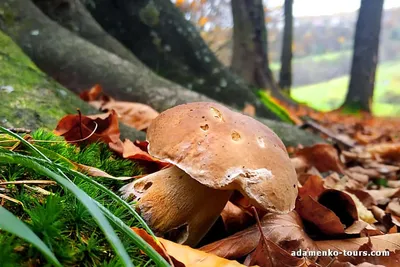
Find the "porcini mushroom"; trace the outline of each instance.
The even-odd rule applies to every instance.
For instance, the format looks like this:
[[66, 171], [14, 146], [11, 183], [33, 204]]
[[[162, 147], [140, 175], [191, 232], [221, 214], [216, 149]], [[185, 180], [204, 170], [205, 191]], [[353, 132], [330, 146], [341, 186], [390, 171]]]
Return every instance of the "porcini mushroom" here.
[[137, 206], [142, 216], [157, 235], [165, 236], [177, 242], [193, 246], [197, 244], [215, 222], [234, 190], [238, 190], [249, 199], [252, 204], [261, 209], [276, 213], [287, 213], [294, 209], [297, 192], [297, 177], [284, 145], [277, 135], [265, 125], [250, 117], [233, 111], [217, 103], [199, 102], [176, 106], [162, 113], [152, 122], [147, 131], [148, 150], [150, 155], [163, 161], [170, 162], [173, 166], [139, 179], [121, 188], [124, 197], [135, 196], [138, 200]]

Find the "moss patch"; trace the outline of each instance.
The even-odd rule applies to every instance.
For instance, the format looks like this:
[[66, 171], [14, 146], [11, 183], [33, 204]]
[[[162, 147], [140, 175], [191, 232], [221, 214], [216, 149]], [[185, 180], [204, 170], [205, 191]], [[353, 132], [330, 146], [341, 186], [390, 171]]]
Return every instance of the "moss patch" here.
[[[33, 191], [21, 185], [7, 185], [6, 190], [7, 195], [22, 202], [24, 207], [9, 201], [4, 202], [4, 207], [24, 221], [46, 244], [54, 253], [63, 266], [122, 266], [103, 234], [86, 209], [73, 195], [58, 185], [46, 186], [45, 189], [55, 195], [47, 196]], [[115, 176], [123, 175], [128, 176], [137, 175], [141, 173], [139, 168], [131, 161], [116, 158], [105, 144], [94, 144], [81, 148], [62, 142], [56, 143], [41, 143], [42, 146], [64, 157], [76, 162], [100, 168]], [[42, 254], [30, 244], [8, 233], [0, 232], [0, 260], [1, 266], [46, 266], [46, 261]], [[137, 226], [136, 222], [128, 212], [114, 201], [86, 182], [78, 180], [70, 175], [70, 179], [93, 198], [101, 203], [129, 226]], [[40, 175], [27, 168], [22, 168], [16, 165], [2, 164], [0, 161], [0, 180], [4, 181], [27, 180], [46, 180], [47, 178]], [[122, 240], [133, 262], [137, 266], [145, 264], [148, 260], [129, 240], [119, 233]], [[40, 130], [32, 134], [36, 140], [59, 140], [61, 139], [46, 131]], [[96, 178], [99, 182], [116, 192], [121, 186], [123, 182], [101, 178]], [[27, 152], [19, 149], [21, 153], [30, 154]]]
[[76, 108], [80, 108], [84, 113], [88, 113], [90, 109], [87, 105], [76, 96], [41, 72], [10, 38], [0, 31], [0, 47], [2, 47], [0, 54], [0, 98], [2, 102], [0, 106], [0, 125], [7, 127], [22, 127], [36, 129], [40, 127], [44, 127], [50, 129], [54, 127], [59, 119], [67, 113], [76, 113]]

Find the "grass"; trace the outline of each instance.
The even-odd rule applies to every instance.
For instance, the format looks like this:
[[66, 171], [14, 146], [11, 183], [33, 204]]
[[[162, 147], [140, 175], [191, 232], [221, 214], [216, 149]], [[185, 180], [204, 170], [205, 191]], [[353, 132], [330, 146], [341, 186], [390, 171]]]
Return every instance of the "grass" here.
[[[373, 106], [373, 113], [377, 116], [395, 116], [400, 114], [400, 62], [397, 61], [393, 62], [388, 62], [378, 65], [376, 80], [374, 95]], [[327, 111], [337, 108], [342, 104], [345, 98], [349, 81], [349, 76], [347, 75], [342, 77], [333, 79], [326, 82], [293, 88], [290, 95], [296, 100], [304, 103], [318, 110]]]
[[[334, 61], [339, 59], [340, 58], [345, 58], [350, 56], [352, 51], [348, 50], [344, 50], [346, 51], [341, 51], [335, 52], [325, 53], [317, 55], [312, 55], [299, 58], [294, 57], [293, 60], [292, 64], [302, 64], [306, 63], [307, 65], [311, 62], [318, 63], [318, 62], [327, 61]], [[276, 61], [278, 62], [271, 62], [270, 66], [271, 70], [275, 72], [280, 70], [280, 61]]]
[[[55, 162], [48, 161], [38, 156], [31, 144], [31, 150], [19, 146], [17, 153], [0, 147], [0, 181], [33, 180], [44, 180], [50, 178], [56, 180], [58, 184], [45, 187], [50, 195], [32, 191], [21, 185], [8, 185], [1, 193], [19, 201], [22, 205], [9, 201], [4, 202], [3, 207], [9, 211], [8, 227], [3, 225], [0, 234], [0, 266], [50, 266], [47, 261], [50, 257], [42, 252], [47, 249], [41, 243], [41, 249], [30, 240], [35, 240], [35, 235], [39, 238], [63, 266], [145, 266], [154, 266], [148, 257], [140, 251], [144, 251], [161, 266], [167, 266], [165, 261], [158, 259], [159, 255], [131, 231], [129, 227], [140, 225], [131, 212], [112, 191], [117, 191], [122, 185], [121, 181], [106, 179], [94, 179], [70, 169], [64, 159], [100, 168], [114, 176], [131, 176], [141, 174], [140, 169], [131, 161], [116, 158], [105, 144], [93, 144], [83, 147], [78, 147], [70, 145], [65, 142], [41, 143], [41, 146], [53, 152], [46, 156], [52, 158]], [[16, 232], [11, 223], [17, 218], [28, 227], [27, 234], [31, 229], [30, 239], [25, 235], [15, 235]], [[38, 131], [32, 134], [35, 140], [62, 140], [51, 133]], [[60, 160], [54, 159], [58, 153]], [[0, 139], [5, 140], [6, 136], [2, 135]]]

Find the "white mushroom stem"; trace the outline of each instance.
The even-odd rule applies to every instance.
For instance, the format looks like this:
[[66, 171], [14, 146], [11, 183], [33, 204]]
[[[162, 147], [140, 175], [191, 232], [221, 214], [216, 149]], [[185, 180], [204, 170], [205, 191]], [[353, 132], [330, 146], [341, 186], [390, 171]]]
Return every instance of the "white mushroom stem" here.
[[158, 236], [164, 236], [178, 243], [194, 246], [201, 240], [215, 222], [229, 199], [233, 191], [212, 189], [201, 184], [177, 167], [173, 166], [137, 180], [121, 188], [124, 198], [134, 196], [138, 199], [137, 208], [139, 208], [141, 215], [148, 224]]

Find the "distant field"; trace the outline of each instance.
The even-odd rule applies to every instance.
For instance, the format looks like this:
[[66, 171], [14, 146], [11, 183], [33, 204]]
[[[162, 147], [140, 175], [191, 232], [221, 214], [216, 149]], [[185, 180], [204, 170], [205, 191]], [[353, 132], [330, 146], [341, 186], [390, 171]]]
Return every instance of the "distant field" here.
[[[316, 55], [309, 56], [298, 58], [294, 57], [293, 60], [293, 64], [301, 64], [313, 62], [315, 63], [325, 61], [329, 62], [333, 61], [338, 60], [341, 58], [346, 58], [350, 56], [351, 52], [350, 50], [345, 50], [343, 51], [333, 52]], [[270, 66], [271, 70], [275, 71], [279, 71], [280, 67], [280, 62], [271, 62]]]
[[[373, 109], [373, 113], [378, 116], [400, 116], [400, 61], [382, 63], [378, 66], [374, 96]], [[349, 76], [348, 75], [337, 78], [328, 81], [310, 85], [293, 88], [291, 94], [293, 98], [300, 102], [303, 102], [316, 109], [323, 111], [328, 111], [336, 108], [340, 106], [344, 100], [347, 90], [349, 80]]]

